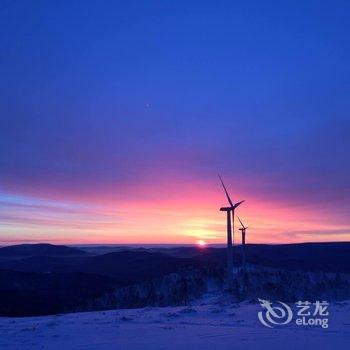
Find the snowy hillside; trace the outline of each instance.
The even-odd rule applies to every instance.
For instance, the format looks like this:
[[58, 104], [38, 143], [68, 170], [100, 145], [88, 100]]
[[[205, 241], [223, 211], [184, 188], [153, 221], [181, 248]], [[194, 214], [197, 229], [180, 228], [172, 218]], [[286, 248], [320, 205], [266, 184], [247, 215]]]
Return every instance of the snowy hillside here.
[[325, 329], [318, 326], [302, 327], [292, 323], [271, 329], [261, 325], [256, 315], [261, 309], [260, 304], [250, 304], [246, 303], [234, 304], [217, 295], [210, 295], [186, 307], [174, 307], [131, 309], [69, 314], [41, 317], [19, 318], [0, 318], [0, 349], [13, 350], [36, 349], [54, 349], [75, 350], [79, 349], [110, 350], [133, 350], [182, 349], [200, 350], [213, 349], [330, 349], [344, 349], [350, 345], [350, 303], [346, 302], [338, 303], [332, 303], [329, 308], [329, 327]]

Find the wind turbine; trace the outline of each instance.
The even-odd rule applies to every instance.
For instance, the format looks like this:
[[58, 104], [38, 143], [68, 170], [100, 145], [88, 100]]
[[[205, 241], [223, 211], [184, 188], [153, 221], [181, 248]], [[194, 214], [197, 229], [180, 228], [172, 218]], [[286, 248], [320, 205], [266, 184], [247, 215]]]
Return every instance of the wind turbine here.
[[237, 216], [238, 219], [242, 227], [239, 229], [242, 233], [242, 265], [245, 270], [246, 260], [245, 249], [245, 245], [246, 229], [249, 227], [245, 227], [240, 218]]
[[[226, 195], [228, 201], [230, 206], [226, 207], [221, 207], [219, 211], [225, 211], [227, 214], [227, 283], [230, 288], [233, 283], [233, 247], [232, 242], [233, 244], [234, 224], [234, 211], [240, 204], [244, 202], [244, 200], [233, 204], [233, 203], [230, 197], [222, 179], [220, 175], [218, 175]], [[232, 214], [232, 226], [231, 223], [231, 212]]]

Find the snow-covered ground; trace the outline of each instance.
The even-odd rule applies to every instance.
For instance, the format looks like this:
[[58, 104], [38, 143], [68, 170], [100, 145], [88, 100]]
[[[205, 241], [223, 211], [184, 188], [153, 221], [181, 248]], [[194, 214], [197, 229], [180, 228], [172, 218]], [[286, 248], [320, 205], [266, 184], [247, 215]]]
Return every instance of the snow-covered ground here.
[[257, 314], [261, 309], [259, 304], [243, 303], [239, 305], [224, 302], [218, 298], [210, 296], [196, 302], [190, 307], [175, 307], [132, 309], [69, 314], [41, 317], [19, 318], [0, 318], [0, 349], [7, 350], [41, 349], [86, 350], [90, 349], [99, 350], [139, 350], [182, 349], [199, 350], [218, 349], [305, 349], [344, 349], [350, 347], [350, 303], [335, 303], [330, 306], [329, 327], [325, 329], [314, 326], [298, 326], [292, 323], [272, 329], [264, 327], [257, 318]]

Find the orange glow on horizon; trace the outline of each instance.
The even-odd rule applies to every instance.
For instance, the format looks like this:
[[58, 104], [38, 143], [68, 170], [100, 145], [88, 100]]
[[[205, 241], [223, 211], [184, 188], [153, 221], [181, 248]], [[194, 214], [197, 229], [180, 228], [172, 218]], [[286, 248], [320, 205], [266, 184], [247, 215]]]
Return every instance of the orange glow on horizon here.
[[[206, 183], [196, 182], [173, 183], [171, 187], [164, 181], [153, 192], [147, 184], [133, 189], [128, 188], [127, 194], [121, 193], [114, 197], [101, 195], [102, 196], [83, 197], [79, 200], [75, 198], [67, 198], [66, 203], [77, 205], [77, 209], [67, 210], [51, 208], [46, 211], [36, 208], [27, 209], [23, 208], [17, 210], [16, 222], [9, 220], [0, 227], [0, 244], [39, 242], [50, 242], [58, 244], [189, 244], [202, 241], [208, 244], [226, 243], [226, 216], [218, 210], [222, 205], [226, 205], [226, 199], [219, 184], [215, 182]], [[231, 190], [232, 186], [228, 185], [233, 200], [245, 199], [244, 203], [237, 209], [237, 213], [248, 227], [246, 239], [248, 243], [282, 243], [328, 241], [348, 241], [350, 229], [345, 225], [338, 224], [336, 227], [323, 210], [301, 206], [295, 207], [279, 201], [269, 201], [265, 198], [258, 198], [252, 193], [241, 193]], [[235, 219], [234, 243], [239, 244], [241, 240], [238, 221]], [[13, 215], [9, 208], [7, 215]], [[64, 201], [62, 197], [57, 202]], [[110, 193], [114, 192], [111, 188]]]

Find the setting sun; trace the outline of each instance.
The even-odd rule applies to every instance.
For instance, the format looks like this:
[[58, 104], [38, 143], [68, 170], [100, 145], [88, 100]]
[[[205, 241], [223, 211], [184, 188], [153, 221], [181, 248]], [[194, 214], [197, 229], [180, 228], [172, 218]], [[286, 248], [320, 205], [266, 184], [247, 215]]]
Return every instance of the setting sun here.
[[201, 247], [204, 247], [208, 244], [203, 240], [198, 240], [197, 243], [197, 245]]

